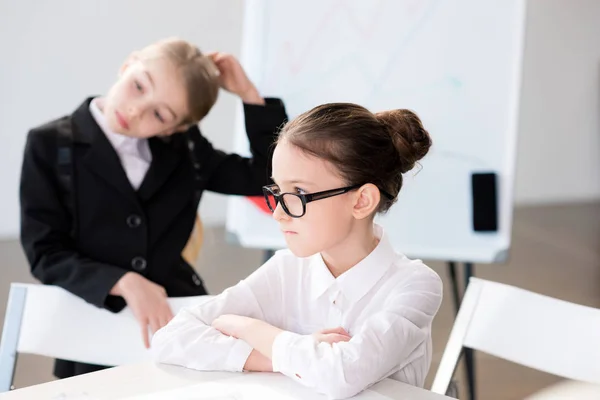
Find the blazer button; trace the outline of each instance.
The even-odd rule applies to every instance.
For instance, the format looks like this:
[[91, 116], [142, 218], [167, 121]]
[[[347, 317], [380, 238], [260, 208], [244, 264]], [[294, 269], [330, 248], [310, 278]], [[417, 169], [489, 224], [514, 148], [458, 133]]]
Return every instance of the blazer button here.
[[202, 282], [201, 281], [199, 277], [195, 274], [193, 274], [192, 277], [192, 279], [194, 283], [196, 286], [200, 286]]
[[139, 215], [133, 214], [129, 216], [128, 216], [126, 220], [127, 224], [130, 228], [135, 228], [140, 226], [142, 222], [142, 218]]
[[142, 257], [136, 257], [132, 259], [131, 264], [132, 268], [135, 270], [139, 272], [144, 271], [147, 267], [147, 261]]

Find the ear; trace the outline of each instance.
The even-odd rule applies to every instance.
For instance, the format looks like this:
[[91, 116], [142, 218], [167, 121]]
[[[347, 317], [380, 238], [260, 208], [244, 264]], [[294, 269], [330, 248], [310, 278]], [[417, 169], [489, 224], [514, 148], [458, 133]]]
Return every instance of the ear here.
[[122, 76], [125, 71], [133, 64], [139, 61], [140, 60], [138, 52], [132, 52], [128, 57], [122, 65], [120, 69], [119, 70], [119, 77]]
[[380, 191], [374, 184], [365, 184], [356, 191], [353, 209], [353, 216], [357, 219], [364, 219], [373, 215], [376, 211], [379, 205], [380, 199]]

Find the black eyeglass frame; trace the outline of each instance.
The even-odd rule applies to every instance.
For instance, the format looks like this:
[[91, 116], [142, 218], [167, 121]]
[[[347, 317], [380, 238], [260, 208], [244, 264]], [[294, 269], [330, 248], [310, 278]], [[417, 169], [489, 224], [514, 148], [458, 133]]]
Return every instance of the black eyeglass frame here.
[[[283, 209], [287, 215], [293, 218], [302, 218], [306, 213], [306, 205], [311, 202], [328, 198], [344, 194], [359, 188], [364, 185], [355, 185], [313, 193], [303, 194], [287, 192], [281, 193], [276, 193], [274, 189], [278, 188], [277, 184], [263, 186], [263, 192], [265, 199], [265, 201], [271, 212], [274, 212], [278, 204], [281, 203]], [[288, 208], [285, 201], [281, 200], [287, 195], [295, 196], [300, 199], [302, 204], [302, 213], [299, 215], [292, 214]], [[390, 200], [395, 199], [392, 195], [380, 189], [380, 191], [384, 196]], [[272, 206], [269, 200], [269, 196], [273, 197], [276, 205]]]

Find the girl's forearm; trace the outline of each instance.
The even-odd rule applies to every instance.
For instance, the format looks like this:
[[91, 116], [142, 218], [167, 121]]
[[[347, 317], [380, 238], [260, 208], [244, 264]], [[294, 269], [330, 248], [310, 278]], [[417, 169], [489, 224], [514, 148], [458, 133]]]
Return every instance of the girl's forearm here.
[[277, 335], [284, 331], [281, 329], [273, 326], [263, 321], [251, 318], [246, 318], [243, 325], [245, 325], [239, 331], [239, 338], [245, 341], [257, 351], [259, 352], [270, 360], [272, 357], [272, 351], [273, 343]]

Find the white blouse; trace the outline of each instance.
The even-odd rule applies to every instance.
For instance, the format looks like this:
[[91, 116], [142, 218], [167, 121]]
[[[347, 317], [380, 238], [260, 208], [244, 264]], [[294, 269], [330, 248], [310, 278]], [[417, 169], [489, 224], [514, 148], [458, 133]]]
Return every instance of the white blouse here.
[[[336, 279], [331, 274], [319, 254], [306, 258], [298, 258], [287, 250], [280, 251], [250, 276], [207, 302], [181, 311], [172, 321], [154, 335], [151, 346], [158, 361], [199, 370], [241, 371], [252, 349], [246, 342], [222, 334], [210, 326], [214, 319], [223, 314], [233, 314], [259, 319], [286, 331], [276, 337], [272, 350], [273, 369], [321, 393], [337, 398], [352, 396], [388, 376], [422, 388], [429, 369], [432, 354], [431, 331], [432, 321], [441, 304], [443, 287], [439, 276], [419, 260], [412, 260], [394, 251], [381, 227], [375, 225], [380, 242], [370, 255]], [[332, 344], [318, 343], [311, 334], [324, 329], [342, 327], [353, 337], [350, 341]]]
[[115, 150], [121, 162], [123, 168], [131, 185], [136, 191], [140, 187], [152, 161], [152, 156], [147, 139], [141, 139], [127, 136], [112, 131], [108, 125], [106, 118], [97, 105], [97, 100], [93, 99], [90, 104], [89, 109], [92, 115], [103, 132]]

